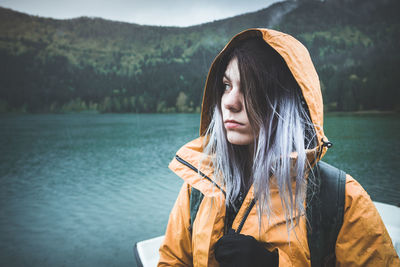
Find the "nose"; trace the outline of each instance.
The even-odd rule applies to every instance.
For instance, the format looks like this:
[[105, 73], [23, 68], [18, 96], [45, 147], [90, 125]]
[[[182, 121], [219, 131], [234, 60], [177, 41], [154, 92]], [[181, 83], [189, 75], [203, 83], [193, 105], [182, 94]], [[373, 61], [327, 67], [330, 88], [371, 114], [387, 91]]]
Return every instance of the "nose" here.
[[222, 104], [224, 108], [232, 112], [239, 112], [243, 109], [244, 103], [244, 98], [242, 92], [237, 88], [233, 88], [233, 89], [229, 91], [224, 93], [222, 97]]

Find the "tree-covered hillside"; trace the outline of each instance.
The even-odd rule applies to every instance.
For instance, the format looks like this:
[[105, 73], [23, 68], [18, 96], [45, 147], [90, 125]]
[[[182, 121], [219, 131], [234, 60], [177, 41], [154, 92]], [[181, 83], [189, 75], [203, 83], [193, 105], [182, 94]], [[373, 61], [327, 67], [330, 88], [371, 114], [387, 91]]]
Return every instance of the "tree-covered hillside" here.
[[199, 110], [204, 83], [208, 69], [214, 57], [234, 34], [251, 27], [267, 27], [280, 30], [291, 34], [303, 42], [309, 49], [322, 82], [326, 106], [331, 110], [362, 110], [371, 109], [390, 110], [399, 109], [399, 76], [396, 68], [400, 62], [400, 53], [397, 48], [400, 42], [400, 20], [396, 13], [399, 8], [399, 0], [376, 1], [372, 0], [341, 0], [319, 1], [309, 0], [305, 1], [287, 1], [275, 4], [266, 9], [226, 19], [185, 28], [148, 26], [110, 21], [96, 18], [81, 18], [69, 20], [58, 20], [36, 17], [0, 8], [0, 111], [59, 112], [91, 109], [103, 112], [191, 112]]

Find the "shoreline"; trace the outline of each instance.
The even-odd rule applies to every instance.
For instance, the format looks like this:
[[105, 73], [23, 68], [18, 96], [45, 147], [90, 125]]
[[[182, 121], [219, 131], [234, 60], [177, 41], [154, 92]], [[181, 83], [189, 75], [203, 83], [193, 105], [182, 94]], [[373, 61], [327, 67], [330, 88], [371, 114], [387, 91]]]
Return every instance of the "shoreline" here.
[[392, 110], [383, 111], [381, 110], [363, 110], [359, 111], [324, 111], [324, 115], [366, 115], [391, 115], [400, 114], [400, 111]]
[[[56, 112], [25, 112], [19, 111], [1, 112], [0, 115], [21, 115], [46, 114], [88, 114], [92, 115], [111, 114], [201, 114], [198, 112], [103, 112], [105, 113], [95, 110], [84, 110], [80, 111]], [[400, 109], [399, 111], [395, 110], [384, 110], [386, 111], [378, 110], [363, 110], [359, 111], [324, 111], [324, 115], [329, 115], [327, 116], [336, 115], [393, 115], [400, 114]]]

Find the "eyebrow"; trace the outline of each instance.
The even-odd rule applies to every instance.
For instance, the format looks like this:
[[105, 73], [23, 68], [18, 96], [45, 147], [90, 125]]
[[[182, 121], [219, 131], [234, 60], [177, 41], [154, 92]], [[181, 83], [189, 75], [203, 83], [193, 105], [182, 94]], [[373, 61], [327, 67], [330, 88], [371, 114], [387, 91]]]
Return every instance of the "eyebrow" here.
[[230, 77], [228, 77], [226, 73], [223, 75], [223, 78], [225, 78], [230, 81], [231, 81]]

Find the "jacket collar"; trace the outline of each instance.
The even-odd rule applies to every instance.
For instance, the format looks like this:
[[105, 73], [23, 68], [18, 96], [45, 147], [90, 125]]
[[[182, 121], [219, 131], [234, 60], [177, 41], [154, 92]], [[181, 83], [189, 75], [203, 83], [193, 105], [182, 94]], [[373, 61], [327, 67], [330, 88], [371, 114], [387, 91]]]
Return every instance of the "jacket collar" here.
[[[214, 169], [212, 165], [212, 159], [203, 153], [203, 149], [205, 145], [205, 137], [200, 137], [186, 144], [177, 151], [175, 158], [169, 163], [169, 168], [176, 174], [192, 187], [196, 188], [206, 196], [212, 197], [215, 196], [220, 196], [225, 194], [225, 187], [216, 181], [214, 174]], [[317, 156], [318, 148], [315, 148], [306, 152], [309, 162], [315, 163], [315, 160]], [[289, 156], [292, 158], [293, 166], [297, 156], [295, 152]], [[273, 182], [270, 189], [271, 191], [278, 190], [277, 186]], [[248, 193], [253, 197], [254, 189], [252, 185]], [[296, 186], [294, 182], [292, 186]]]

